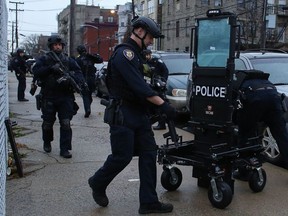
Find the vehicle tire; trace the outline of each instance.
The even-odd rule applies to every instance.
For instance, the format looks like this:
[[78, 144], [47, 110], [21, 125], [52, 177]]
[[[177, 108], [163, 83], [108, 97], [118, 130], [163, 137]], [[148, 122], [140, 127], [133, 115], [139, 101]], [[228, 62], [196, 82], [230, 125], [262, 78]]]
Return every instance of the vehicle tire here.
[[282, 158], [280, 153], [279, 148], [276, 141], [273, 137], [269, 128], [269, 127], [264, 126], [262, 130], [263, 139], [262, 140], [262, 145], [264, 148], [264, 154], [266, 161], [276, 165], [278, 165], [282, 162]]
[[172, 172], [168, 169], [164, 169], [161, 176], [161, 183], [163, 187], [164, 188], [169, 191], [174, 191], [181, 185], [182, 181], [182, 172], [176, 167], [174, 167], [170, 169], [173, 170], [175, 174], [175, 178], [173, 180], [171, 173]]
[[263, 177], [263, 181], [260, 180], [258, 171], [255, 168], [252, 172], [252, 174], [248, 182], [249, 182], [249, 186], [252, 191], [255, 192], [261, 192], [264, 188], [265, 187], [267, 178], [265, 170], [261, 168], [262, 173]]
[[231, 187], [225, 182], [221, 181], [217, 181], [216, 183], [218, 192], [218, 195], [214, 195], [213, 192], [211, 185], [210, 186], [208, 192], [208, 197], [210, 201], [213, 206], [219, 209], [223, 209], [225, 208], [231, 203], [233, 195], [232, 192]]

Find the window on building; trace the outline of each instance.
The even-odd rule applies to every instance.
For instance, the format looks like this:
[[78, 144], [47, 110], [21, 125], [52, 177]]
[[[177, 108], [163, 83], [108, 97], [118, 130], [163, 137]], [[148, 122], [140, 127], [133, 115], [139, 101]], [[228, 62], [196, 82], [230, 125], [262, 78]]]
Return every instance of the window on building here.
[[99, 16], [99, 23], [103, 23], [104, 19], [103, 16]]
[[214, 3], [215, 6], [222, 6], [222, 0], [215, 0]]
[[150, 14], [154, 12], [154, 1], [150, 0], [149, 2], [148, 0], [148, 14]]
[[170, 40], [170, 32], [171, 28], [170, 30], [171, 26], [169, 22], [167, 25], [167, 40]]
[[186, 37], [189, 37], [190, 35], [189, 22], [189, 18], [185, 19], [185, 33]]
[[171, 5], [170, 4], [170, 0], [167, 0], [167, 14], [170, 15], [171, 13], [170, 9]]
[[201, 5], [204, 6], [208, 6], [210, 4], [210, 0], [201, 0]]
[[237, 0], [237, 7], [240, 8], [245, 8], [245, 0]]
[[140, 13], [143, 14], [144, 10], [144, 3], [146, 2], [142, 1], [140, 4]]
[[186, 46], [185, 48], [185, 52], [189, 52], [189, 46]]
[[286, 5], [286, 0], [279, 0], [279, 5], [283, 5], [281, 6]]
[[175, 7], [176, 11], [179, 11], [180, 9], [180, 0], [176, 0], [176, 4]]
[[108, 21], [109, 23], [113, 23], [114, 20], [113, 17], [108, 17]]
[[125, 23], [123, 22], [121, 22], [120, 26], [123, 27], [125, 26]]
[[176, 21], [176, 37], [179, 37], [180, 31], [180, 22], [178, 21]]

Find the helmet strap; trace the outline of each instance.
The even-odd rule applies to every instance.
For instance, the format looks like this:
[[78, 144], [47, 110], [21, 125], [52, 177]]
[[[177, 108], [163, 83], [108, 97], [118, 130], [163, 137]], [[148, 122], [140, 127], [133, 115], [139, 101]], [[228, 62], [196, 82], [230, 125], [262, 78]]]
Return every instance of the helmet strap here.
[[140, 38], [140, 36], [134, 32], [134, 31], [133, 29], [132, 34], [133, 34], [139, 39], [141, 40], [142, 51], [143, 50], [147, 48], [144, 42], [145, 39], [148, 33], [146, 30], [145, 34], [143, 38]]

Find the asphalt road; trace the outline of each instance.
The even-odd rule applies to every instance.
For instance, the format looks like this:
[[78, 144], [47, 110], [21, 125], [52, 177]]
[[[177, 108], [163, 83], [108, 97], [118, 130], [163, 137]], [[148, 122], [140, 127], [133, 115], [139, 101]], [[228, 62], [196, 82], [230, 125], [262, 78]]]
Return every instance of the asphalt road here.
[[[95, 97], [90, 118], [84, 118], [83, 104], [79, 95], [77, 99], [80, 109], [72, 121], [73, 141], [72, 159], [64, 159], [59, 156], [59, 125], [57, 121], [54, 128], [55, 139], [52, 145], [52, 152], [48, 154], [42, 151], [41, 114], [35, 107], [35, 98], [28, 94], [31, 78], [27, 78], [27, 97], [30, 102], [18, 102], [16, 97], [17, 83], [14, 74], [9, 73], [9, 94], [11, 119], [17, 121], [23, 135], [15, 139], [19, 146], [19, 152], [24, 155], [22, 161], [24, 168], [24, 178], [19, 178], [15, 174], [7, 177], [6, 192], [6, 216], [38, 216], [42, 215], [49, 216], [92, 216], [96, 215], [111, 216], [127, 216], [138, 215], [139, 201], [138, 197], [139, 179], [138, 174], [137, 157], [117, 176], [108, 188], [107, 192], [110, 202], [107, 208], [100, 207], [93, 201], [90, 188], [87, 183], [88, 178], [101, 166], [110, 152], [109, 137], [109, 126], [103, 122], [103, 115], [104, 107], [100, 104], [100, 100]], [[208, 215], [225, 216], [258, 216], [280, 216], [288, 215], [287, 201], [288, 187], [288, 179], [287, 170], [270, 164], [266, 163], [263, 166], [267, 174], [267, 183], [263, 191], [259, 193], [253, 193], [246, 182], [235, 181], [235, 192], [231, 204], [224, 210], [214, 208], [208, 200], [207, 189], [198, 187], [196, 179], [192, 177], [192, 166], [176, 166], [182, 171], [183, 181], [178, 190], [169, 193], [161, 186], [160, 179], [163, 167], [158, 166], [158, 179], [157, 192], [161, 201], [173, 203], [174, 207], [173, 212], [165, 215], [174, 216]], [[164, 131], [154, 131], [158, 145], [165, 143], [163, 136]], [[193, 140], [193, 135], [182, 130], [177, 130], [179, 135], [183, 135], [183, 140]]]

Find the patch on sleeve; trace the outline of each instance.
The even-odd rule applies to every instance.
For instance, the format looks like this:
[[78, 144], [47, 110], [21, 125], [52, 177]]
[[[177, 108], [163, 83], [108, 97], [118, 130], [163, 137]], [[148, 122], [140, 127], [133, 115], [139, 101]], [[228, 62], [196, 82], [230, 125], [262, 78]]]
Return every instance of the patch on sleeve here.
[[125, 49], [123, 52], [124, 56], [129, 60], [131, 61], [134, 57], [135, 56], [133, 51], [128, 49]]

